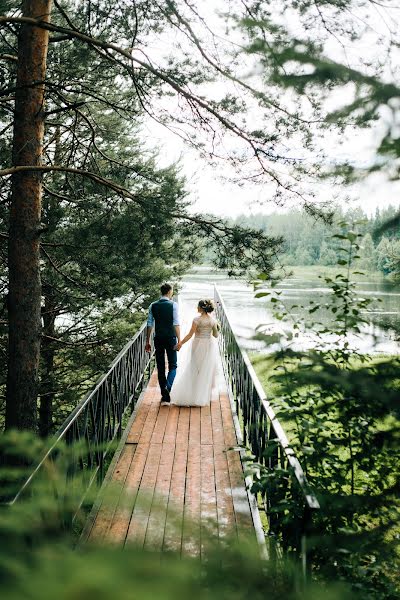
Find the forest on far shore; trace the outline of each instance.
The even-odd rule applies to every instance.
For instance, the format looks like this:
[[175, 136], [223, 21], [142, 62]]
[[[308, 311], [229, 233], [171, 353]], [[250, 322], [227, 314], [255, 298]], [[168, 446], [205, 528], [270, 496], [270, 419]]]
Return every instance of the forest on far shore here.
[[[241, 215], [231, 222], [232, 225], [245, 226], [259, 228], [270, 236], [283, 236], [284, 240], [280, 260], [282, 265], [297, 265], [301, 266], [318, 265], [325, 266], [336, 265], [340, 257], [341, 239], [333, 237], [337, 230], [337, 222], [343, 220], [350, 224], [357, 222], [357, 229], [363, 236], [359, 253], [360, 258], [355, 261], [354, 267], [368, 272], [380, 272], [393, 281], [400, 281], [400, 232], [395, 223], [396, 208], [391, 205], [383, 210], [377, 209], [373, 216], [368, 216], [360, 207], [344, 211], [338, 208], [331, 224], [307, 214], [304, 210], [294, 210], [284, 213], [261, 214]], [[393, 221], [393, 227], [383, 230], [381, 225]]]

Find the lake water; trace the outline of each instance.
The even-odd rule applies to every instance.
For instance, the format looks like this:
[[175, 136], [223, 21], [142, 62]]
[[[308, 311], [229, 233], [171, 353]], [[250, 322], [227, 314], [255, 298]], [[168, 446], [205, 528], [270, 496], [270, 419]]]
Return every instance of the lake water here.
[[[179, 295], [180, 301], [187, 320], [196, 313], [197, 300], [203, 297], [213, 297], [213, 284], [217, 285], [225, 303], [232, 326], [243, 347], [249, 350], [272, 352], [278, 348], [278, 344], [271, 342], [273, 336], [281, 338], [290, 328], [290, 323], [284, 324], [273, 316], [272, 304], [265, 298], [256, 299], [254, 289], [244, 281], [230, 278], [223, 272], [213, 270], [207, 267], [198, 267], [184, 277]], [[359, 296], [382, 301], [370, 304], [369, 317], [371, 324], [362, 327], [362, 334], [349, 336], [350, 347], [360, 352], [389, 353], [400, 353], [400, 288], [384, 282], [366, 282], [357, 283], [357, 292]], [[310, 301], [325, 303], [329, 300], [330, 290], [325, 283], [314, 275], [309, 280], [293, 276], [283, 280], [275, 287], [282, 292], [281, 298], [288, 310], [293, 305], [309, 305]], [[288, 341], [295, 350], [304, 350], [314, 347], [319, 342], [311, 328], [307, 328], [295, 341]], [[290, 311], [294, 320], [307, 316], [306, 310], [298, 307]], [[316, 320], [326, 323], [332, 318], [327, 310], [318, 311]], [[257, 332], [262, 331], [270, 336], [268, 341], [257, 339]], [[326, 336], [323, 343], [327, 345], [335, 339], [331, 336]]]

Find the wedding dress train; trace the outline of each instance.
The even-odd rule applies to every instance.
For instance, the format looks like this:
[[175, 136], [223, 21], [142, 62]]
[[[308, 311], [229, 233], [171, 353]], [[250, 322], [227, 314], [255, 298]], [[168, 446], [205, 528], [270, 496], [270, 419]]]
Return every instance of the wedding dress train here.
[[182, 406], [205, 406], [210, 403], [212, 390], [215, 381], [217, 364], [218, 346], [216, 338], [218, 334], [217, 323], [213, 317], [207, 316], [201, 316], [194, 319], [196, 326], [195, 334], [183, 348], [179, 354], [179, 361], [178, 372], [171, 393], [171, 404]]

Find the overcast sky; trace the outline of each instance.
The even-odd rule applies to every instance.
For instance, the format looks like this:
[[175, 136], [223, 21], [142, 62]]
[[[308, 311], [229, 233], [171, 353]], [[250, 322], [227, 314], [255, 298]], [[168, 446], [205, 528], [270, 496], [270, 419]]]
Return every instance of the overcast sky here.
[[[224, 162], [216, 169], [211, 166], [192, 149], [184, 145], [183, 141], [159, 125], [152, 124], [146, 128], [150, 137], [149, 142], [159, 148], [160, 164], [164, 166], [179, 160], [187, 180], [194, 211], [232, 217], [245, 213], [270, 213], [276, 211], [288, 211], [293, 205], [288, 204], [280, 208], [270, 200], [272, 194], [267, 182], [263, 185], [253, 185], [247, 182], [242, 186], [226, 181], [230, 170]], [[391, 205], [399, 206], [400, 192], [400, 181], [388, 181], [387, 176], [383, 174], [376, 174], [359, 184], [333, 190], [339, 197], [343, 206], [360, 206], [369, 214], [373, 214], [378, 207], [382, 208]], [[332, 195], [332, 184], [316, 185], [317, 194], [321, 200]], [[365, 148], [367, 148], [369, 137], [372, 145], [373, 134], [364, 132]], [[360, 146], [353, 142], [354, 153]]]

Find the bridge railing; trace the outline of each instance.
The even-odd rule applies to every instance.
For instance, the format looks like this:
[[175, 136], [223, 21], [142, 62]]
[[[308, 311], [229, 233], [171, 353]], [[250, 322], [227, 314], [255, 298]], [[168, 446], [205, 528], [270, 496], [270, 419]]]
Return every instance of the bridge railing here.
[[[92, 390], [78, 404], [53, 437], [46, 452], [16, 495], [8, 504], [13, 504], [22, 498], [35, 493], [35, 484], [40, 481], [50, 488], [52, 493], [56, 496], [63, 512], [63, 497], [68, 498], [68, 513], [73, 521], [93, 483], [102, 481], [107, 467], [115, 450], [115, 441], [121, 437], [125, 418], [134, 408], [142, 388], [153, 367], [153, 353], [145, 352], [146, 332], [146, 323], [144, 323], [134, 337], [125, 346], [110, 365], [106, 373], [100, 377]], [[75, 485], [77, 493], [71, 493]]]
[[302, 559], [304, 574], [308, 568], [307, 559], [307, 534], [311, 528], [312, 513], [319, 508], [318, 500], [310, 489], [300, 463], [289, 443], [288, 439], [265, 393], [246, 352], [241, 348], [231, 326], [221, 294], [215, 285], [215, 293], [216, 314], [221, 326], [219, 342], [225, 376], [234, 401], [244, 445], [251, 450], [256, 462], [265, 466], [269, 474], [262, 498], [268, 523], [268, 535], [270, 550], [272, 554], [281, 550], [294, 553]]

